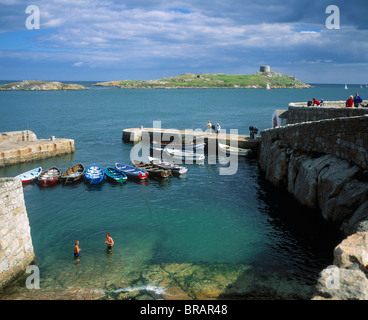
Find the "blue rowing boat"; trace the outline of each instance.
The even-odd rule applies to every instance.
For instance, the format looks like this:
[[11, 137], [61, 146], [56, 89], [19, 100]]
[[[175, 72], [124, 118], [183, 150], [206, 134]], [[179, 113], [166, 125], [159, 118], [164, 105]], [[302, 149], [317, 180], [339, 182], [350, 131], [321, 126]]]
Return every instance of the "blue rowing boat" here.
[[148, 178], [149, 173], [146, 171], [142, 169], [138, 168], [134, 166], [125, 165], [117, 163], [116, 162], [115, 167], [116, 169], [122, 172], [129, 178], [140, 179], [144, 179]]
[[99, 166], [95, 165], [90, 166], [85, 172], [85, 180], [90, 184], [98, 184], [102, 182], [104, 178], [104, 173], [102, 169]]

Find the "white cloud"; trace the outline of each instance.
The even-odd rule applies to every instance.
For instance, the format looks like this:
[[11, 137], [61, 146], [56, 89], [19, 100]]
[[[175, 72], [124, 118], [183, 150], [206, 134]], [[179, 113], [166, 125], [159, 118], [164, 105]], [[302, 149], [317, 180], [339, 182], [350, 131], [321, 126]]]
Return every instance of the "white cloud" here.
[[73, 67], [79, 67], [83, 65], [83, 62], [77, 62], [73, 64]]

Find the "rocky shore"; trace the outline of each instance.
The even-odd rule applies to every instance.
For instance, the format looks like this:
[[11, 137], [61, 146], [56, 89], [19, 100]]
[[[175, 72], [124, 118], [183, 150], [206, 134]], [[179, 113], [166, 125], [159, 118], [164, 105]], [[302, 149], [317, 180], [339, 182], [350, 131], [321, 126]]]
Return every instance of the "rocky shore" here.
[[0, 91], [40, 91], [44, 90], [48, 91], [57, 90], [87, 90], [87, 88], [81, 85], [75, 84], [65, 84], [61, 82], [53, 81], [30, 81], [27, 80], [19, 82], [11, 83], [0, 86]]

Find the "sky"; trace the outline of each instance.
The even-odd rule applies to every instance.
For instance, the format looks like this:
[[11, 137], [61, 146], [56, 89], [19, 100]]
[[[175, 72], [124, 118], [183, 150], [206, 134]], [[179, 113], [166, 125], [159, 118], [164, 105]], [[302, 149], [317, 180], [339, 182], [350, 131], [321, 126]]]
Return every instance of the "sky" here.
[[[272, 71], [294, 76], [305, 83], [343, 83], [368, 84], [368, 0], [184, 0], [26, 0], [0, 0], [0, 80], [110, 81], [115, 80], [144, 80], [175, 76], [185, 73], [201, 73], [250, 74], [259, 71], [259, 65], [270, 65]], [[27, 6], [37, 6], [39, 13], [39, 21], [35, 11], [26, 11]], [[339, 10], [325, 11], [331, 5]]]

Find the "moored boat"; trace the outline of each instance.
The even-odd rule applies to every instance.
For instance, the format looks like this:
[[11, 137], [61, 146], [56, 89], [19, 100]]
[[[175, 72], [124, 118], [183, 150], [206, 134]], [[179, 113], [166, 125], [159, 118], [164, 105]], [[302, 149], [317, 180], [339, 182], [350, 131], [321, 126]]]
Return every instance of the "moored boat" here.
[[85, 167], [82, 165], [84, 164], [77, 164], [69, 168], [61, 174], [61, 181], [65, 184], [69, 184], [77, 182], [82, 180], [83, 177], [85, 172]]
[[161, 159], [150, 157], [148, 158], [151, 164], [160, 168], [167, 169], [171, 170], [172, 174], [180, 174], [178, 175], [185, 174], [188, 170], [188, 168], [183, 166], [181, 166], [172, 162], [164, 161]]
[[33, 169], [23, 173], [16, 176], [15, 177], [16, 179], [20, 179], [23, 184], [28, 183], [38, 178], [42, 171], [42, 167], [38, 167], [38, 168]]
[[144, 179], [148, 178], [149, 173], [146, 171], [142, 169], [138, 168], [134, 166], [124, 165], [125, 164], [116, 163], [115, 166], [116, 169], [123, 172], [128, 178], [139, 179], [141, 180]]
[[111, 182], [118, 183], [122, 183], [127, 182], [127, 176], [121, 171], [113, 167], [107, 167], [105, 170], [105, 172], [106, 180]]
[[151, 164], [149, 164], [138, 161], [132, 160], [133, 164], [138, 168], [142, 169], [148, 172], [150, 177], [152, 177], [151, 176], [159, 179], [162, 178], [166, 178], [170, 176], [171, 174], [171, 170], [167, 169], [160, 168]]
[[204, 154], [200, 153], [196, 153], [191, 151], [185, 151], [179, 150], [172, 148], [167, 148], [167, 146], [164, 150], [164, 151], [170, 159], [173, 159], [183, 161], [199, 161], [197, 162], [203, 161], [205, 157]]
[[104, 173], [102, 169], [98, 166], [96, 165], [92, 165], [86, 170], [84, 175], [85, 179], [86, 182], [90, 184], [98, 184], [102, 182], [104, 178]]
[[250, 149], [246, 149], [229, 146], [224, 144], [218, 143], [219, 150], [227, 154], [231, 154], [241, 156], [246, 156], [250, 154], [251, 152], [251, 150]]
[[42, 171], [40, 175], [38, 177], [38, 181], [39, 185], [44, 186], [49, 186], [57, 183], [59, 180], [61, 176], [61, 171], [55, 166], [43, 171]]
[[206, 143], [199, 143], [197, 144], [193, 142], [187, 143], [177, 144], [179, 143], [167, 142], [161, 141], [161, 143], [154, 141], [152, 143], [151, 149], [161, 150], [162, 151], [167, 147], [171, 148], [180, 149], [184, 151], [191, 151], [204, 150]]

